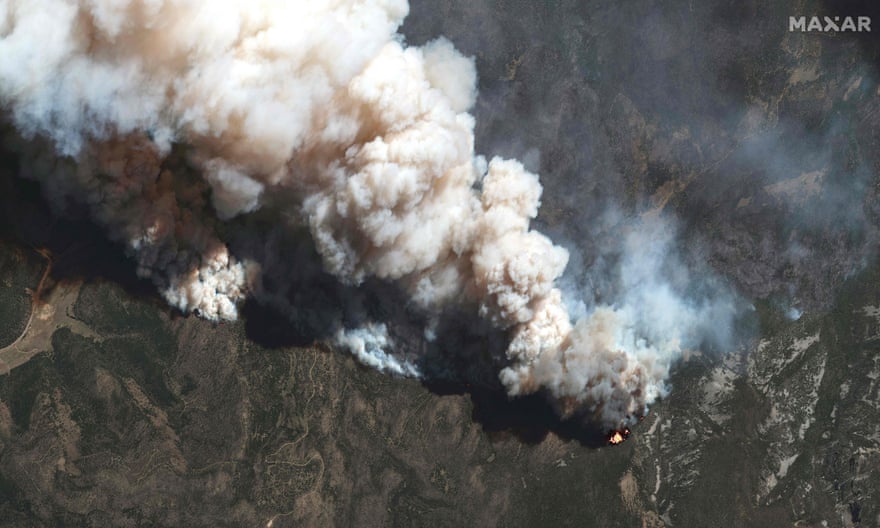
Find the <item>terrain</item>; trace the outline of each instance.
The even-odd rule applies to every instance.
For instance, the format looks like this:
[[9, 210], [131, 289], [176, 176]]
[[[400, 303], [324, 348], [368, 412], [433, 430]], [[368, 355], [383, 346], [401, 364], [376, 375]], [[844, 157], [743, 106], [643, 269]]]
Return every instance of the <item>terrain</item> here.
[[516, 157], [541, 174], [545, 190], [539, 225], [575, 250], [570, 273], [604, 269], [601, 246], [618, 235], [626, 219], [676, 221], [684, 261], [706, 264], [749, 305], [730, 347], [688, 350], [671, 377], [672, 395], [657, 403], [620, 446], [607, 446], [605, 432], [557, 419], [541, 397], [509, 401], [497, 387], [397, 379], [370, 370], [329, 347], [286, 339], [281, 317], [256, 326], [257, 310], [235, 323], [215, 324], [168, 309], [148, 284], [138, 280], [124, 253], [81, 216], [56, 216], [36, 185], [19, 176], [15, 152], [4, 150], [0, 170], [0, 431], [0, 517], [4, 526], [762, 526], [874, 526], [880, 524], [880, 278], [876, 263], [880, 173], [880, 98], [878, 41], [869, 35], [788, 33], [788, 16], [804, 14], [862, 15], [871, 4], [754, 2], [548, 3], [477, 1], [414, 2], [403, 32], [416, 45], [443, 34], [477, 61], [481, 91], [476, 110], [478, 152]]

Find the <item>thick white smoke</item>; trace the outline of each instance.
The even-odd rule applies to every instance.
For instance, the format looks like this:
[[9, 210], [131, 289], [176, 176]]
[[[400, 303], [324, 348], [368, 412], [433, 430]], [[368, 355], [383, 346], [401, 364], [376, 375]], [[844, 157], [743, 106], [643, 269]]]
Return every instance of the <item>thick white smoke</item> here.
[[412, 377], [420, 377], [421, 373], [418, 367], [407, 361], [403, 361], [386, 351], [392, 346], [391, 339], [388, 334], [387, 327], [383, 324], [372, 323], [353, 329], [340, 329], [335, 336], [334, 340], [338, 345], [346, 348], [362, 363], [383, 372]]
[[[218, 232], [224, 221], [259, 210], [306, 223], [327, 271], [353, 286], [370, 277], [397, 282], [427, 314], [459, 301], [476, 304], [480, 315], [510, 333], [509, 366], [500, 375], [512, 395], [548, 389], [566, 413], [585, 408], [611, 428], [640, 413], [662, 392], [670, 364], [680, 351], [679, 332], [695, 321], [684, 319], [656, 325], [642, 323], [672, 315], [665, 306], [682, 302], [656, 282], [633, 289], [648, 294], [637, 303], [593, 310], [573, 325], [557, 282], [568, 262], [568, 252], [529, 227], [539, 208], [542, 189], [537, 177], [515, 161], [496, 159], [487, 162], [474, 154], [474, 119], [467, 112], [475, 100], [475, 65], [442, 39], [421, 47], [405, 47], [397, 30], [409, 8], [405, 0], [205, 0], [0, 0], [0, 99], [23, 137], [46, 137], [63, 159], [28, 169], [51, 195], [87, 204], [96, 220], [130, 249], [143, 276], [153, 277], [171, 305], [213, 319], [235, 319], [240, 302], [259, 287], [259, 265], [233, 257]], [[374, 325], [336, 336], [368, 364], [415, 376], [418, 369], [387, 354], [388, 340], [384, 326]], [[185, 144], [189, 162], [199, 170], [199, 178], [170, 173], [162, 164], [175, 144]]]

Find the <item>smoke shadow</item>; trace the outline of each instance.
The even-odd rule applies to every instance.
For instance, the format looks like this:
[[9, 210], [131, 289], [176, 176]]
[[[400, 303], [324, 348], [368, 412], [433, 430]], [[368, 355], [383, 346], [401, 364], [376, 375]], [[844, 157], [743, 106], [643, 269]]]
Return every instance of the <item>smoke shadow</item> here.
[[498, 372], [508, 364], [505, 354], [509, 338], [506, 333], [471, 315], [467, 307], [462, 307], [459, 311], [445, 314], [434, 330], [438, 339], [423, 345], [423, 352], [419, 359], [419, 367], [425, 375], [421, 384], [435, 395], [466, 395], [471, 401], [473, 422], [479, 424], [492, 441], [502, 441], [513, 438], [527, 445], [541, 444], [551, 432], [565, 441], [576, 441], [584, 447], [595, 448], [607, 446], [608, 431], [592, 423], [587, 415], [579, 415], [566, 419], [561, 418], [550, 397], [542, 392], [524, 396], [510, 397], [498, 377]]
[[472, 418], [474, 422], [479, 424], [492, 441], [502, 441], [513, 438], [527, 445], [536, 445], [542, 443], [551, 432], [564, 441], [577, 441], [581, 446], [594, 449], [608, 446], [608, 431], [595, 425], [583, 416], [562, 419], [545, 395], [541, 393], [512, 398], [508, 396], [501, 387], [480, 386], [462, 382], [426, 380], [423, 385], [437, 395], [468, 395], [473, 405]]
[[[394, 343], [405, 343], [404, 349], [421, 350], [418, 339], [426, 322], [422, 314], [412, 308], [406, 293], [394, 284], [370, 278], [358, 285], [345, 284], [325, 270], [323, 262], [308, 231], [304, 227], [292, 225], [279, 226], [269, 217], [262, 218], [259, 213], [240, 220], [228, 234], [229, 246], [237, 258], [257, 263], [261, 270], [261, 287], [245, 303], [240, 313], [245, 323], [246, 337], [268, 349], [290, 346], [306, 346], [334, 337], [340, 328], [356, 328], [372, 322], [391, 322]], [[269, 239], [268, 243], [254, 245], [253, 240]]]
[[[390, 333], [395, 343], [406, 342], [414, 357], [425, 348], [419, 346], [418, 335], [425, 322], [416, 310], [411, 310], [404, 293], [392, 285], [370, 280], [357, 287], [342, 285], [332, 275], [304, 273], [301, 269], [292, 271], [290, 281], [285, 284], [281, 293], [277, 291], [261, 299], [248, 299], [239, 312], [245, 324], [246, 337], [267, 349], [310, 346], [316, 342], [332, 338], [340, 328], [355, 328], [370, 322], [391, 322], [393, 329]], [[408, 327], [410, 331], [403, 331], [398, 327]]]
[[332, 276], [322, 271], [320, 258], [309, 249], [310, 242], [303, 238], [289, 241], [288, 251], [298, 254], [297, 267], [291, 269], [283, 287], [270, 278], [271, 288], [280, 287], [284, 293], [264, 301], [248, 300], [241, 311], [247, 338], [268, 349], [311, 345], [331, 337], [339, 326], [351, 328], [369, 321], [380, 321], [386, 325], [395, 357], [415, 364], [423, 375], [421, 382], [426, 389], [438, 396], [467, 395], [472, 403], [471, 417], [494, 442], [512, 438], [529, 445], [541, 444], [551, 432], [566, 441], [576, 441], [582, 446], [594, 448], [607, 446], [607, 431], [593, 424], [584, 415], [562, 420], [548, 397], [541, 393], [511, 398], [498, 378], [498, 373], [507, 363], [504, 355], [508, 342], [507, 334], [475, 316], [476, 307], [467, 305], [448, 311], [432, 324], [434, 339], [425, 339], [425, 329], [429, 321], [408, 299], [406, 293], [393, 284], [371, 279], [356, 287], [343, 285]]
[[128, 295], [164, 306], [154, 286], [149, 280], [138, 277], [132, 264], [121, 245], [108, 240], [103, 230], [73, 206], [63, 218], [58, 216], [46, 200], [39, 183], [18, 177], [19, 166], [17, 156], [0, 146], [0, 239], [43, 252], [51, 259], [48, 287], [43, 291], [44, 295], [56, 286], [77, 282], [93, 282], [106, 281], [118, 284]]

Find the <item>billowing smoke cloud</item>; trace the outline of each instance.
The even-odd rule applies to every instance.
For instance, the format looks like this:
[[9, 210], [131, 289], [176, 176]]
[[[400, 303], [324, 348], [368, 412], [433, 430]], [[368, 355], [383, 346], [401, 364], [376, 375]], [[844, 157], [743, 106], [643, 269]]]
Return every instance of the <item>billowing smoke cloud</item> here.
[[[234, 319], [244, 298], [262, 293], [259, 264], [236, 257], [223, 240], [223, 224], [258, 211], [284, 225], [290, 219], [307, 226], [326, 270], [347, 285], [373, 278], [396, 283], [425, 314], [437, 314], [449, 305], [471, 306], [495, 326], [509, 331], [508, 365], [499, 376], [513, 395], [545, 390], [557, 400], [564, 415], [583, 410], [611, 428], [641, 414], [666, 388], [664, 379], [684, 343], [697, 340], [710, 308], [689, 301], [659, 275], [672, 238], [633, 234], [620, 266], [622, 293], [603, 307], [582, 309], [575, 323], [569, 312], [574, 292], [563, 293], [558, 284], [570, 253], [530, 227], [539, 210], [542, 186], [519, 162], [474, 156], [473, 118], [467, 112], [475, 100], [475, 66], [443, 38], [421, 47], [405, 47], [397, 31], [409, 8], [403, 0], [299, 1], [69, 0], [0, 0], [0, 97], [23, 138], [45, 138], [59, 156], [31, 152], [26, 173], [39, 179], [57, 203], [72, 200], [86, 205], [97, 222], [128, 247], [142, 276], [153, 278], [170, 304], [210, 319]], [[418, 367], [393, 355], [387, 329], [378, 321], [353, 330], [340, 330], [335, 340], [370, 365], [404, 375], [419, 375]], [[172, 173], [165, 160], [184, 155], [198, 176]], [[38, 150], [38, 139], [20, 149]]]
[[400, 360], [387, 351], [392, 345], [386, 326], [382, 324], [371, 323], [363, 327], [352, 329], [340, 329], [335, 336], [335, 343], [347, 349], [362, 363], [381, 371], [405, 376], [420, 377], [421, 373], [418, 367], [409, 362]]

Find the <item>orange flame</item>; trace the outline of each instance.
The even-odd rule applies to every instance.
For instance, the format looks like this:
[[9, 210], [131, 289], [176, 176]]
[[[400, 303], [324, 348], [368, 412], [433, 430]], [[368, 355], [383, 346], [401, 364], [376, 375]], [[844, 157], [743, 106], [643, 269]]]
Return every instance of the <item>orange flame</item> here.
[[618, 445], [624, 442], [630, 435], [630, 431], [627, 427], [621, 430], [613, 431], [610, 435], [607, 442], [611, 445]]

